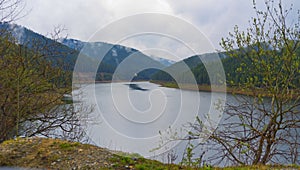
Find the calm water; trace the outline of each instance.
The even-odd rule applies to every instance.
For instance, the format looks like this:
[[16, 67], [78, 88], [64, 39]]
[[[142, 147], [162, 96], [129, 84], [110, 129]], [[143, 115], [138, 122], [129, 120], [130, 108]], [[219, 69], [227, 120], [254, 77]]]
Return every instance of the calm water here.
[[[159, 85], [147, 82], [135, 82], [129, 83], [124, 82], [122, 83], [107, 83], [88, 85], [81, 87], [82, 95], [77, 99], [83, 101], [90, 105], [95, 105], [95, 110], [89, 116], [87, 123], [87, 133], [93, 144], [113, 150], [117, 150], [125, 152], [137, 153], [143, 156], [157, 159], [161, 161], [166, 161], [165, 155], [166, 151], [173, 150], [179, 157], [176, 162], [179, 162], [187, 143], [173, 142], [169, 143], [159, 149], [153, 150], [162, 144], [160, 143], [173, 137], [182, 138], [187, 136], [187, 123], [191, 123], [195, 121], [196, 115], [207, 125], [204, 118], [208, 115], [210, 119], [215, 121], [213, 125], [215, 128], [222, 117], [222, 112], [216, 109], [217, 104], [222, 106], [226, 100], [229, 102], [237, 102], [233, 96], [222, 93], [216, 93], [192, 91], [160, 87]], [[283, 144], [281, 148], [289, 149]], [[210, 154], [216, 154], [212, 150]]]
[[[84, 100], [90, 104], [94, 104], [95, 108], [94, 112], [89, 115], [88, 128], [87, 132], [93, 143], [99, 146], [108, 148], [114, 150], [119, 150], [127, 152], [133, 152], [138, 153], [146, 157], [156, 156], [173, 147], [176, 143], [166, 146], [161, 149], [150, 152], [160, 144], [162, 136], [169, 136], [176, 133], [178, 138], [186, 135], [186, 126], [188, 122], [194, 122], [197, 115], [202, 118], [208, 113], [213, 113], [209, 116], [215, 117], [216, 121], [220, 119], [220, 114], [215, 108], [215, 103], [226, 95], [222, 94], [213, 94], [206, 92], [198, 92], [161, 87], [155, 84], [147, 82], [135, 82], [133, 83], [106, 83], [90, 85], [83, 87]], [[173, 131], [170, 132], [170, 127]]]

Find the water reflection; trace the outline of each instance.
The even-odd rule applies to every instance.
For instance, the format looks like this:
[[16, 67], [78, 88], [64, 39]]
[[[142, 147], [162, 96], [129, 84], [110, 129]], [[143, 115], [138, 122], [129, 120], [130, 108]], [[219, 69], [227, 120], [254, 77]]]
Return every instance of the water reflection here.
[[134, 90], [147, 91], [149, 90], [141, 87], [137, 84], [129, 83], [131, 84], [124, 84], [127, 85], [131, 88], [130, 89]]

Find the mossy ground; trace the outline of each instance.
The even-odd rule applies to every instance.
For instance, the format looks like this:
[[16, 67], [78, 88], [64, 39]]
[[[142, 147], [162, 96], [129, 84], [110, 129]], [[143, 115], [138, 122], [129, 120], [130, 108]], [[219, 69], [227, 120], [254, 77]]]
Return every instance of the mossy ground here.
[[180, 169], [180, 167], [176, 165], [167, 165], [157, 161], [143, 158], [135, 154], [128, 155], [124, 153], [122, 156], [120, 154], [116, 154], [106, 149], [91, 145], [74, 142], [65, 141], [57, 139], [39, 138], [17, 138], [19, 139], [9, 140], [0, 144], [0, 166], [13, 167], [26, 167], [30, 168], [53, 169]]
[[[173, 170], [186, 169], [195, 169], [172, 164], [164, 164], [158, 161], [146, 159], [134, 154], [129, 155], [125, 153], [121, 154], [114, 152], [96, 146], [74, 142], [65, 141], [57, 139], [41, 138], [18, 138], [16, 139], [6, 141], [0, 144], [0, 166], [11, 167], [20, 167], [44, 169], [119, 169], [156, 170], [165, 170], [169, 169]], [[264, 169], [300, 169], [299, 166], [255, 166], [233, 167], [220, 168], [214, 167], [207, 167], [199, 168], [205, 170], [214, 169], [237, 170]]]

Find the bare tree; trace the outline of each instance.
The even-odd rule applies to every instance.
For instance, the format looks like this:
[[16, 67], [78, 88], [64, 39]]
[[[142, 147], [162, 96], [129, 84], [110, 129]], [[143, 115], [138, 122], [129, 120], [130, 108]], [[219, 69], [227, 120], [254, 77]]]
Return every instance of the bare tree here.
[[[233, 33], [230, 33], [228, 38], [222, 39], [221, 45], [226, 50], [229, 57], [236, 59], [240, 64], [236, 71], [239, 75], [240, 79], [237, 81], [228, 76], [228, 82], [231, 87], [235, 87], [240, 91], [244, 91], [247, 95], [235, 95], [227, 100], [226, 106], [223, 119], [212, 135], [208, 136], [208, 141], [205, 145], [209, 145], [210, 151], [209, 160], [217, 164], [223, 163], [243, 165], [246, 164], [266, 164], [270, 163], [293, 164], [300, 164], [299, 154], [300, 148], [300, 95], [299, 91], [300, 69], [300, 48], [299, 43], [300, 37], [299, 22], [300, 16], [298, 11], [296, 18], [292, 8], [285, 9], [281, 1], [265, 0], [266, 10], [262, 11], [258, 9], [254, 0], [254, 9], [257, 15], [250, 23], [249, 27], [246, 31], [242, 31], [236, 26]], [[190, 134], [195, 138], [199, 138], [204, 129], [202, 122], [200, 120], [195, 124], [191, 124], [192, 130]], [[291, 13], [294, 18], [289, 18]]]
[[0, 22], [10, 22], [15, 21], [25, 16], [24, 10], [26, 5], [24, 0], [0, 0]]
[[70, 96], [72, 89], [72, 68], [74, 67], [76, 51], [69, 50], [57, 42], [60, 35], [63, 30], [56, 26], [53, 34], [54, 40], [44, 37], [36, 37], [26, 38], [26, 28], [20, 27], [9, 23], [23, 16], [21, 15], [25, 6], [24, 1], [20, 0], [0, 0], [0, 20], [6, 23], [2, 23], [0, 41], [0, 142], [19, 136], [37, 136], [58, 137], [71, 140], [79, 140], [85, 137], [84, 125], [87, 114], [92, 110], [92, 106], [88, 106], [83, 103], [79, 103], [74, 106]]
[[1, 39], [0, 80], [0, 92], [1, 96], [0, 103], [1, 109], [0, 114], [1, 120], [0, 141], [12, 138], [19, 135], [28, 136], [42, 135], [49, 137], [59, 137], [74, 140], [83, 137], [84, 133], [83, 125], [86, 118], [86, 114], [90, 112], [92, 108], [79, 102], [74, 108], [71, 100], [64, 100], [67, 94], [70, 94], [72, 89], [72, 68], [64, 59], [65, 55], [71, 55], [66, 52], [54, 51], [61, 45], [54, 41], [49, 39], [31, 39], [28, 44], [23, 42], [23, 45], [18, 45], [13, 39], [9, 30]]

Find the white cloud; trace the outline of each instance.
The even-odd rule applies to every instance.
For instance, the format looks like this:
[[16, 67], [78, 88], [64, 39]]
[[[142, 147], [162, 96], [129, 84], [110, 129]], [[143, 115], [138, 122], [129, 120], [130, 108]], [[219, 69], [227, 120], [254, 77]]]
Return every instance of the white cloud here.
[[[227, 36], [229, 31], [233, 30], [234, 25], [238, 25], [242, 28], [248, 27], [248, 21], [253, 14], [252, 0], [247, 1], [233, 0], [212, 0], [208, 1], [198, 0], [181, 1], [169, 0], [103, 0], [41, 0], [27, 0], [27, 9], [32, 9], [30, 13], [25, 17], [19, 20], [18, 23], [27, 27], [39, 33], [46, 34], [53, 31], [53, 26], [61, 25], [65, 27], [70, 37], [86, 41], [99, 29], [123, 17], [146, 12], [162, 13], [176, 16], [186, 20], [197, 27], [211, 41], [215, 48], [220, 49], [218, 45], [221, 38]], [[151, 43], [155, 43], [156, 46], [169, 46], [165, 49], [173, 48], [172, 52], [176, 53], [176, 55], [185, 55], [183, 47], [179, 47], [163, 39], [142, 41], [136, 39], [126, 43], [134, 48], [141, 49], [151, 48]], [[127, 25], [114, 31], [121, 31], [131, 29], [137, 29], [149, 26], [144, 19], [132, 26]], [[288, 0], [282, 2], [288, 4], [293, 3], [295, 8], [299, 8], [300, 1], [296, 0]], [[171, 23], [162, 24], [160, 29], [171, 29], [175, 31], [176, 27], [172, 28]], [[264, 1], [259, 1], [258, 6], [263, 7]], [[182, 31], [182, 33], [190, 37], [189, 32]]]
[[115, 0], [111, 1], [103, 1], [103, 5], [107, 10], [111, 12], [115, 19], [116, 18], [122, 18], [122, 17], [136, 14], [141, 13], [148, 12], [163, 13], [172, 14], [172, 9], [168, 3], [164, 1], [160, 0], [138, 0], [140, 1], [134, 0], [125, 0], [127, 1], [121, 0]]

